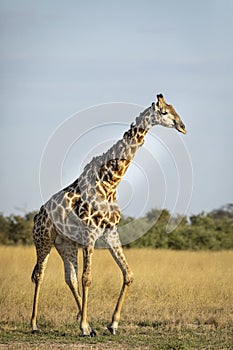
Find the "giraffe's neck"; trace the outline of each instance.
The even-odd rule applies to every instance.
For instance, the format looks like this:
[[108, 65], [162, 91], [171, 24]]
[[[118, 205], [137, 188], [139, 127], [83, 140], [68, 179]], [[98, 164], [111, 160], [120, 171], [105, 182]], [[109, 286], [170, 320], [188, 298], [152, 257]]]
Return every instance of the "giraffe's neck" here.
[[[93, 158], [85, 167], [78, 179], [68, 186], [54, 195], [45, 205], [47, 211], [54, 222], [58, 221], [66, 230], [72, 230], [73, 225], [73, 221], [77, 220], [76, 216], [86, 224], [101, 228], [114, 227], [117, 225], [120, 219], [120, 211], [116, 199], [116, 189], [128, 168], [138, 149], [142, 145], [145, 136], [152, 126], [157, 124], [156, 113], [151, 112], [151, 106], [138, 116], [129, 129], [118, 142], [115, 143], [107, 152], [100, 156]], [[66, 234], [73, 237], [73, 233], [69, 232]]]
[[139, 147], [143, 144], [145, 136], [151, 127], [151, 107], [149, 107], [135, 119], [135, 123], [132, 123], [130, 129], [126, 131], [122, 138], [117, 142], [105, 153], [102, 156], [94, 157], [90, 163], [85, 167], [83, 172], [76, 183], [79, 187], [79, 189], [82, 193], [86, 192], [93, 196], [96, 191], [100, 195], [102, 199], [110, 201], [116, 201], [116, 189], [122, 178], [127, 170]]
[[111, 171], [112, 169], [112, 186], [117, 186], [121, 180], [127, 170], [137, 151], [140, 146], [144, 143], [144, 139], [151, 127], [150, 120], [150, 108], [148, 108], [136, 118], [135, 122], [131, 124], [131, 127], [124, 133], [123, 138], [111, 147], [106, 154], [106, 160], [105, 165], [107, 162], [107, 169]]

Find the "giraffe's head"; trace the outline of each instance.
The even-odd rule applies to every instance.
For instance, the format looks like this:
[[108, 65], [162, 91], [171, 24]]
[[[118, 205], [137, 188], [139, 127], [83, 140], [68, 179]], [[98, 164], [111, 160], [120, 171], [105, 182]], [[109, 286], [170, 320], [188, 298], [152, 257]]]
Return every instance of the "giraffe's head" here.
[[185, 126], [180, 117], [175, 110], [173, 106], [166, 103], [164, 98], [162, 94], [160, 94], [156, 96], [158, 100], [156, 104], [152, 104], [152, 106], [158, 113], [159, 111], [159, 116], [157, 119], [157, 124], [164, 125], [162, 126], [174, 128], [183, 133], [184, 134], [186, 134], [186, 131]]

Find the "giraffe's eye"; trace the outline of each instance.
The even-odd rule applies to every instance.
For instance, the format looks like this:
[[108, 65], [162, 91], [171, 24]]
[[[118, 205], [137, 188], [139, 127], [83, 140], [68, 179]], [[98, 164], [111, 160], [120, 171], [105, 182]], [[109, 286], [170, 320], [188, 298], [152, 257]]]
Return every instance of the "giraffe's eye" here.
[[165, 111], [164, 113], [162, 110], [161, 114], [163, 115], [167, 115], [168, 113]]

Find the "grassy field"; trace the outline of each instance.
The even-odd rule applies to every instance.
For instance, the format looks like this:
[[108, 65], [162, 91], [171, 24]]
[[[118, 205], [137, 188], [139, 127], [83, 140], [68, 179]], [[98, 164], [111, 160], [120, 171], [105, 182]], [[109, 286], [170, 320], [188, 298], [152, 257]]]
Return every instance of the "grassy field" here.
[[[35, 262], [35, 253], [33, 247], [0, 247], [0, 349], [140, 349], [233, 349], [233, 252], [184, 252], [153, 250], [126, 250], [126, 255], [135, 275], [135, 279], [124, 304], [118, 335], [114, 337], [109, 334], [105, 328], [110, 320], [121, 285], [121, 273], [108, 252], [104, 250], [95, 250], [93, 262], [93, 284], [90, 289], [89, 304], [89, 319], [99, 335], [95, 338], [80, 338], [79, 325], [76, 321], [76, 305], [70, 292], [64, 281], [63, 264], [57, 253], [53, 250], [49, 260], [41, 293], [39, 308], [39, 323], [42, 334], [33, 336], [30, 332], [30, 322], [31, 310], [34, 287], [30, 280], [31, 273]], [[81, 253], [79, 258], [81, 270]]]

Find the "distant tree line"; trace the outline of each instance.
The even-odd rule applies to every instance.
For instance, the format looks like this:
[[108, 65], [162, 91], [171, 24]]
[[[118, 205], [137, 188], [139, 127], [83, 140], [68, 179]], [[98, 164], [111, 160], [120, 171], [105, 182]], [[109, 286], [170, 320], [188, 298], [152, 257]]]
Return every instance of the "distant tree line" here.
[[[167, 224], [171, 216], [167, 209], [160, 210], [154, 209], [147, 213], [145, 217], [139, 218], [123, 217], [120, 224], [122, 227], [122, 236], [129, 237], [134, 233], [132, 227], [138, 228], [146, 232], [143, 236], [135, 240], [130, 240], [125, 247], [132, 248], [150, 247], [154, 248], [180, 250], [218, 250], [233, 249], [233, 204], [229, 204], [216, 210], [206, 213], [203, 212], [197, 215], [193, 215], [189, 217], [183, 217], [178, 226], [172, 232], [167, 233]], [[36, 212], [31, 212], [23, 216], [15, 215], [5, 216], [0, 213], [0, 244], [5, 245], [30, 245], [34, 242], [32, 238], [33, 220]], [[178, 217], [172, 217], [173, 222], [180, 221]], [[133, 225], [126, 225], [131, 222]]]

